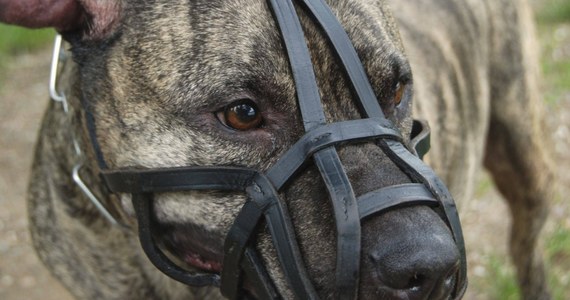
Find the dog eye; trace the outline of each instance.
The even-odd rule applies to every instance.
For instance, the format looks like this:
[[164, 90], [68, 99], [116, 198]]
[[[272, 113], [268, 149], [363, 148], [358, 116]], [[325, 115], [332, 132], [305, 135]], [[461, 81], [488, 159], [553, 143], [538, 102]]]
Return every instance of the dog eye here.
[[400, 82], [396, 85], [395, 92], [396, 90], [395, 95], [393, 101], [394, 101], [394, 105], [397, 106], [400, 104], [404, 95], [406, 85], [404, 83]]
[[261, 114], [256, 104], [252, 101], [248, 99], [244, 99], [233, 102], [225, 108], [223, 112], [218, 113], [218, 117], [223, 124], [227, 126], [236, 130], [244, 131], [254, 129], [260, 127], [262, 123], [263, 119]]

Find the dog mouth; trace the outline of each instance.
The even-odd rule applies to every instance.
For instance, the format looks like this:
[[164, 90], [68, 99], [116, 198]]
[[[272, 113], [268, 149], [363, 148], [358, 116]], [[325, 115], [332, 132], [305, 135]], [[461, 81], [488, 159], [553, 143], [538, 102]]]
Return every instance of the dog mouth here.
[[[200, 271], [204, 272], [221, 274], [223, 267], [223, 252], [222, 239], [212, 233], [193, 225], [160, 225], [158, 236], [159, 246], [166, 255], [176, 264], [186, 270], [192, 272]], [[243, 287], [248, 293], [250, 299], [259, 299], [256, 292], [252, 287], [247, 277], [243, 283]]]
[[181, 267], [190, 271], [195, 270], [205, 271], [211, 273], [220, 273], [223, 267], [223, 257], [221, 239], [214, 234], [196, 226], [192, 225], [161, 225], [158, 237], [159, 245], [166, 253], [169, 257]]

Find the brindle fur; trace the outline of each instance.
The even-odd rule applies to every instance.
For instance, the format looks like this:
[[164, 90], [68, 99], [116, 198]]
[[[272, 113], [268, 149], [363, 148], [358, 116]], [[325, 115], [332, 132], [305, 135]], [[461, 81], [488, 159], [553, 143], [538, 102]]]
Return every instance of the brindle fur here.
[[[543, 262], [537, 241], [548, 212], [548, 201], [552, 194], [554, 183], [548, 147], [550, 143], [544, 122], [544, 111], [539, 90], [538, 46], [530, 6], [524, 1], [469, 1], [433, 1], [412, 3], [408, 1], [392, 1], [393, 10], [398, 17], [400, 28], [413, 69], [415, 78], [415, 106], [417, 114], [429, 120], [433, 131], [430, 163], [449, 186], [452, 193], [460, 202], [472, 196], [474, 178], [482, 161], [509, 205], [512, 217], [510, 251], [517, 273], [519, 285], [524, 299], [548, 299]], [[414, 26], [414, 16], [426, 16], [426, 10], [431, 18], [422, 18], [422, 26]]]
[[[78, 299], [216, 299], [222, 297], [215, 288], [189, 288], [170, 279], [155, 269], [143, 255], [135, 232], [110, 226], [70, 180], [69, 172], [76, 161], [70, 139], [72, 133], [78, 137], [88, 163], [84, 175], [89, 185], [124, 222], [134, 224], [128, 195], [117, 199], [102, 188], [86, 131], [79, 101], [81, 95], [92, 105], [97, 123], [97, 135], [110, 168], [129, 166], [168, 167], [191, 165], [244, 165], [265, 169], [302, 134], [289, 67], [273, 20], [264, 0], [206, 1], [121, 1], [121, 19], [112, 37], [104, 45], [69, 34], [75, 60], [66, 64], [59, 85], [70, 101], [73, 118], [63, 113], [60, 105], [52, 104], [45, 116], [37, 149], [29, 193], [29, 207], [34, 244], [42, 260]], [[459, 202], [472, 197], [474, 177], [483, 161], [508, 201], [513, 217], [511, 250], [525, 299], [548, 299], [537, 239], [545, 218], [552, 176], [547, 158], [542, 110], [537, 85], [538, 71], [530, 12], [526, 1], [488, 0], [467, 0], [391, 1], [394, 21], [385, 1], [337, 1], [332, 4], [361, 56], [385, 113], [405, 132], [409, 132], [411, 101], [396, 109], [390, 101], [397, 76], [407, 68], [407, 58], [414, 73], [415, 115], [429, 120], [433, 131], [429, 162], [442, 177]], [[334, 228], [316, 171], [311, 168], [292, 183], [292, 188], [285, 193], [312, 279], [325, 297], [331, 296], [334, 270]], [[170, 224], [191, 220], [194, 225], [187, 230], [208, 231], [212, 244], [220, 247], [224, 235], [245, 199], [242, 195], [192, 192], [159, 196], [155, 208], [158, 220]], [[318, 30], [303, 17], [327, 116], [334, 121], [358, 117], [345, 79]], [[343, 147], [339, 150], [358, 195], [376, 187], [406, 181], [401, 172], [370, 144]], [[211, 113], [239, 97], [257, 98], [270, 119], [270, 132], [235, 134], [219, 126]], [[420, 231], [437, 221], [427, 209], [416, 208], [412, 214], [417, 226], [402, 222], [404, 213], [390, 212], [393, 225], [375, 224], [363, 227], [365, 244], [373, 229], [398, 226]], [[260, 233], [258, 248], [284, 295], [290, 296], [266, 234]], [[403, 55], [397, 22], [408, 58]], [[369, 170], [368, 165], [382, 165], [381, 170]]]

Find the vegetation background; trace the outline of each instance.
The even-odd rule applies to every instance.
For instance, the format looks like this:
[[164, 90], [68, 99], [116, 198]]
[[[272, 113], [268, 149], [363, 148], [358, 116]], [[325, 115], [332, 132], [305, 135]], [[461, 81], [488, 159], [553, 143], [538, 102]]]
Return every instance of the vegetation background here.
[[[52, 41], [54, 36], [53, 30], [26, 30], [0, 24], [0, 299], [8, 300], [25, 299], [64, 300], [72, 298], [40, 263], [32, 249], [28, 231], [25, 209], [25, 193], [33, 149], [41, 117], [48, 102], [47, 84]], [[550, 285], [555, 299], [560, 300], [570, 299], [570, 198], [570, 76], [570, 0], [531, 0], [535, 9], [537, 25], [542, 52], [543, 86], [544, 98], [548, 111], [548, 123], [554, 142], [554, 152], [560, 183], [543, 236]], [[461, 216], [464, 227], [468, 251], [470, 283], [466, 299], [520, 299], [520, 293], [516, 286], [512, 266], [507, 255], [508, 210], [486, 174], [482, 173], [475, 199], [461, 205]]]

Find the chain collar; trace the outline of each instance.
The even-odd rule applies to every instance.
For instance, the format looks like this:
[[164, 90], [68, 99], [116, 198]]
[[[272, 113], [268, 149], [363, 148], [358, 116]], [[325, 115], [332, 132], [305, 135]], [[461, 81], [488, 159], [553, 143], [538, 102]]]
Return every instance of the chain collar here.
[[[75, 163], [70, 174], [73, 181], [83, 193], [92, 203], [106, 220], [112, 225], [117, 227], [124, 228], [128, 227], [114, 217], [87, 185], [81, 176], [81, 171], [84, 167], [85, 157], [82, 151], [77, 138], [73, 130], [70, 130], [70, 141], [73, 147], [75, 157], [74, 159]], [[57, 90], [58, 76], [59, 74], [60, 62], [64, 62], [69, 59], [68, 54], [62, 46], [62, 37], [58, 34], [55, 38], [51, 64], [49, 83], [49, 90], [50, 98], [54, 101], [61, 104], [62, 109], [68, 118], [72, 119], [69, 103], [64, 93]]]

